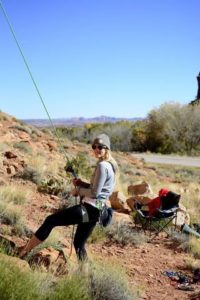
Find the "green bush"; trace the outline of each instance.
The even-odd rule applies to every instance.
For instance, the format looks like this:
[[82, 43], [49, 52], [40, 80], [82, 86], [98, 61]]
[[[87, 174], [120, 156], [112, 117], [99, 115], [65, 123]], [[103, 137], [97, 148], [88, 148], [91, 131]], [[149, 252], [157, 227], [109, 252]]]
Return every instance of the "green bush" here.
[[[128, 279], [124, 271], [120, 267], [115, 264], [107, 263], [100, 266], [96, 265], [91, 268], [87, 274], [75, 272], [55, 282], [54, 278], [48, 274], [39, 273], [37, 270], [33, 271], [27, 269], [21, 271], [14, 261], [5, 259], [5, 256], [0, 256], [0, 290], [1, 300], [6, 300], [10, 299], [17, 300], [33, 300], [31, 299], [40, 300], [95, 300], [134, 300], [139, 299], [138, 292], [130, 289], [128, 285]], [[4, 252], [0, 246], [0, 253]]]
[[89, 294], [89, 290], [88, 283], [87, 279], [79, 274], [72, 274], [72, 276], [68, 276], [67, 278], [63, 278], [58, 284], [55, 288], [54, 292], [50, 295], [48, 299], [51, 300], [92, 300], [92, 299]]
[[86, 153], [82, 152], [79, 152], [76, 157], [73, 158], [67, 162], [66, 167], [72, 167], [76, 174], [83, 177], [87, 179], [90, 179], [92, 174], [92, 169], [90, 165], [88, 163], [86, 156], [87, 156]]
[[36, 300], [45, 299], [44, 296], [43, 288], [39, 289], [40, 284], [42, 287], [42, 283], [38, 284], [39, 279], [38, 278], [42, 276], [39, 276], [35, 277], [32, 273], [27, 271], [25, 272], [15, 265], [10, 261], [5, 261], [3, 257], [0, 257], [0, 296], [1, 300], [6, 300], [10, 299], [17, 300], [31, 300], [35, 299]]
[[38, 191], [49, 194], [56, 195], [62, 194], [65, 190], [66, 188], [64, 179], [59, 179], [54, 177], [50, 177], [52, 178], [44, 179], [42, 180], [38, 186]]
[[105, 241], [107, 237], [106, 234], [106, 232], [105, 227], [104, 229], [101, 225], [97, 225], [90, 236], [88, 240], [89, 243], [96, 243], [101, 241]]

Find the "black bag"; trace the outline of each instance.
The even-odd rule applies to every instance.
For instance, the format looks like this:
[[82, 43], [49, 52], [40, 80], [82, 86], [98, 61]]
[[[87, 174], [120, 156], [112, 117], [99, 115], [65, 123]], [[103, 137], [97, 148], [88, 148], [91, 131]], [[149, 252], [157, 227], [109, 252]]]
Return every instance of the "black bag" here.
[[103, 227], [107, 227], [112, 222], [113, 210], [112, 208], [109, 208], [105, 205], [102, 209], [100, 215], [100, 225], [101, 223]]
[[178, 206], [178, 204], [180, 199], [180, 195], [175, 193], [171, 191], [169, 191], [166, 196], [162, 196], [161, 199], [161, 204], [162, 210], [167, 210], [172, 208], [176, 206]]

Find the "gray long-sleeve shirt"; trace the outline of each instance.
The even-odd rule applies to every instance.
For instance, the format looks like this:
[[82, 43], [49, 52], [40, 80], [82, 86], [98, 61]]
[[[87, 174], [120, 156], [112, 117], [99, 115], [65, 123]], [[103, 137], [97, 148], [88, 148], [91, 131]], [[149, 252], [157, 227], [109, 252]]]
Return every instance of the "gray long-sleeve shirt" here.
[[114, 188], [115, 180], [115, 175], [112, 164], [110, 162], [106, 161], [99, 161], [97, 165], [91, 179], [91, 182], [88, 188], [82, 187], [80, 187], [79, 191], [79, 195], [85, 197], [96, 199], [98, 198], [102, 199], [106, 199], [111, 195]]

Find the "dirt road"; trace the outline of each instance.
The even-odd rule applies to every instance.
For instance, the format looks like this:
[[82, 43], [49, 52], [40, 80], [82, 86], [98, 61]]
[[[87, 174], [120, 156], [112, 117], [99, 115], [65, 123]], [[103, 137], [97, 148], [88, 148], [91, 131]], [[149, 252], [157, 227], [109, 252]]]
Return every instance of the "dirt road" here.
[[180, 156], [162, 155], [151, 154], [139, 153], [133, 153], [133, 156], [139, 158], [144, 159], [145, 162], [155, 163], [162, 164], [178, 165], [183, 166], [200, 167], [200, 157], [195, 157]]

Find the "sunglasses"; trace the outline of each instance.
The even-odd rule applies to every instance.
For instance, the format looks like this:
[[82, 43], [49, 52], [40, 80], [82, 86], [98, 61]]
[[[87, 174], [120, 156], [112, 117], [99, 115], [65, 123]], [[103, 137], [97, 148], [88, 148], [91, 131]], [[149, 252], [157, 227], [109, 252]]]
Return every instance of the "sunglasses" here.
[[103, 145], [92, 145], [92, 149], [94, 150], [96, 149], [100, 150], [105, 149], [107, 148]]

